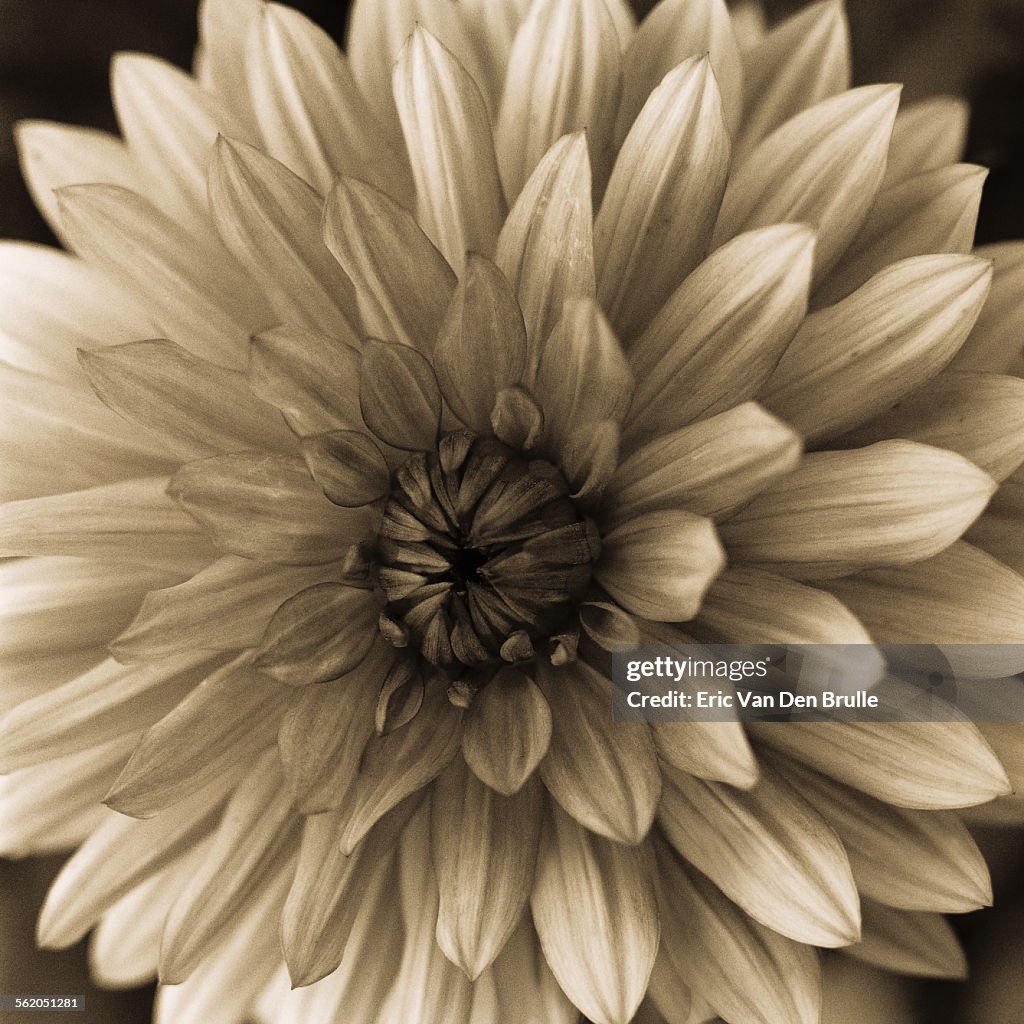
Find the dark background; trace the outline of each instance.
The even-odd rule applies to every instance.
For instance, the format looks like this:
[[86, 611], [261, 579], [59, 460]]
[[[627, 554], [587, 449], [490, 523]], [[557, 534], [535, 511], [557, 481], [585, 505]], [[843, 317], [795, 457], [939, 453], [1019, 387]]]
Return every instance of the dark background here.
[[[1024, 0], [848, 0], [857, 84], [879, 81], [904, 81], [906, 100], [947, 92], [970, 97], [973, 111], [966, 159], [991, 167], [981, 209], [979, 242], [1024, 236]], [[0, 236], [47, 242], [54, 241], [21, 186], [10, 126], [20, 118], [45, 118], [115, 129], [106, 76], [110, 55], [117, 50], [143, 50], [188, 67], [195, 42], [195, 0], [0, 0]], [[1014, 1024], [1023, 1019], [1007, 1006], [1022, 983], [1018, 973], [1024, 959], [1024, 837], [992, 831], [981, 836], [993, 867], [997, 911], [956, 918], [972, 963], [972, 980], [966, 984], [911, 983], [915, 1019], [927, 1024], [954, 1022]], [[36, 952], [32, 936], [39, 903], [61, 859], [0, 864], [0, 993], [86, 993], [87, 1012], [74, 1015], [76, 1024], [141, 1024], [148, 1021], [152, 992], [100, 993], [88, 985], [84, 943], [64, 954]], [[341, 1], [299, 0], [293, 3], [341, 40], [348, 6]], [[772, 21], [803, 5], [803, 0], [764, 0]], [[641, 13], [653, 3], [637, 0], [633, 6]]]

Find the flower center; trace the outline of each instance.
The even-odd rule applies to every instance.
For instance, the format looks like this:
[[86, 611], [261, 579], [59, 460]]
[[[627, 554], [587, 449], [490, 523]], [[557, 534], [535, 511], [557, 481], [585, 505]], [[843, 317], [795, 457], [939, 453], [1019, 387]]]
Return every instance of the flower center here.
[[385, 505], [376, 546], [376, 580], [387, 601], [381, 631], [399, 647], [414, 642], [427, 661], [450, 670], [532, 659], [539, 643], [558, 634], [585, 593], [599, 549], [597, 527], [577, 510], [561, 472], [548, 461], [526, 457], [496, 440], [460, 430], [443, 436], [434, 452], [413, 454], [395, 475], [395, 486]]

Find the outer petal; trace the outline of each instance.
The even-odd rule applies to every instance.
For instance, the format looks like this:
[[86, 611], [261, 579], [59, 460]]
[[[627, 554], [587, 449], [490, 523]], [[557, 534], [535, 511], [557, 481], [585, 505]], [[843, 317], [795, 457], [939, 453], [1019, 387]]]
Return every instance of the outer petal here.
[[530, 904], [545, 957], [564, 991], [595, 1024], [628, 1024], [644, 995], [657, 950], [660, 930], [657, 907], [651, 879], [650, 851], [646, 846], [626, 847], [590, 833], [555, 805], [542, 832], [535, 885]]
[[894, 126], [884, 184], [889, 185], [925, 171], [945, 166], [961, 159], [966, 139], [969, 114], [968, 104], [963, 98], [951, 96], [936, 96], [904, 107], [898, 115]]
[[581, 660], [563, 668], [555, 669], [542, 662], [538, 664], [539, 681], [551, 710], [553, 729], [550, 748], [540, 767], [541, 778], [556, 800], [583, 826], [620, 843], [639, 844], [650, 829], [661, 786], [653, 741], [646, 725], [624, 725], [611, 722], [611, 683]]
[[199, 22], [199, 40], [194, 63], [196, 77], [205, 88], [214, 93], [237, 120], [255, 134], [256, 129], [246, 81], [245, 44], [250, 30], [258, 21], [262, 6], [261, 0], [200, 0], [198, 16]]
[[849, 955], [887, 970], [914, 976], [961, 980], [967, 977], [968, 967], [966, 957], [956, 933], [945, 917], [935, 913], [901, 911], [866, 899], [862, 902], [863, 932], [861, 942], [843, 950]]
[[424, 451], [433, 448], [441, 420], [442, 398], [433, 369], [425, 357], [408, 345], [369, 341], [365, 347], [360, 370], [360, 407], [365, 423], [381, 441], [407, 451]]
[[343, 507], [360, 507], [371, 503], [389, 493], [390, 485], [387, 462], [379, 447], [363, 432], [342, 430], [307, 436], [302, 443], [303, 455], [311, 474], [331, 501]]
[[955, 541], [978, 515], [996, 489], [994, 480], [959, 455], [909, 441], [886, 441], [858, 450], [810, 454], [794, 472], [761, 494], [718, 530], [733, 557], [801, 579], [830, 579], [875, 566], [904, 565], [933, 556]]

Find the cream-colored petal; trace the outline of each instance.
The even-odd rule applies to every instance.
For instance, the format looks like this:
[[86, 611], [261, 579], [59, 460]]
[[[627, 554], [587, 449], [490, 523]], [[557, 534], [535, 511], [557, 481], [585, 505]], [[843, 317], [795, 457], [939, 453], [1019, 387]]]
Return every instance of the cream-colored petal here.
[[997, 481], [1006, 480], [1024, 461], [1024, 382], [1020, 378], [991, 373], [949, 371], [940, 374], [898, 402], [889, 410], [844, 437], [841, 443], [861, 446], [884, 438], [901, 437], [957, 452], [984, 470]]
[[331, 501], [343, 507], [358, 507], [369, 504], [387, 494], [391, 488], [387, 462], [378, 445], [363, 432], [340, 430], [306, 436], [302, 442], [302, 452], [309, 471]]
[[602, 538], [602, 555], [595, 568], [595, 576], [612, 596], [629, 611], [649, 619], [672, 622], [687, 621], [697, 615], [703, 595], [714, 578], [725, 565], [725, 555], [711, 520], [687, 512], [673, 509], [644, 513], [624, 522]]
[[663, 985], [654, 983], [662, 969], [678, 976], [690, 989], [700, 992], [725, 1019], [760, 1024], [817, 1024], [820, 1007], [820, 974], [817, 955], [811, 947], [789, 939], [751, 918], [693, 867], [686, 865], [665, 843], [657, 843], [659, 904], [662, 920], [662, 958], [651, 984], [655, 1003], [671, 1014], [673, 1008], [662, 1001]]
[[63, 227], [75, 252], [109, 272], [115, 281], [132, 288], [161, 335], [184, 345], [197, 354], [228, 366], [243, 366], [248, 335], [274, 321], [268, 306], [227, 253], [214, 244], [198, 247], [185, 226], [161, 213], [140, 195], [112, 185], [75, 185], [58, 191]]
[[[863, 722], [756, 724], [747, 726], [752, 737], [838, 781], [896, 806], [928, 810], [958, 808], [982, 803], [1009, 792], [1009, 784], [1002, 766], [976, 727], [963, 720], [943, 722], [903, 723], [897, 721], [877, 723]], [[889, 707], [896, 717], [899, 705]]]
[[[345, 963], [346, 988], [354, 984], [359, 969], [371, 974], [373, 959], [401, 945], [402, 929], [397, 917], [395, 850], [400, 832], [419, 803], [413, 796], [385, 817], [348, 857], [340, 852], [337, 841], [343, 822], [337, 812], [306, 817], [295, 875], [282, 916], [282, 946], [293, 986], [312, 985], [336, 971], [339, 965]], [[376, 929], [376, 949], [363, 947], [373, 928], [366, 926], [381, 916], [393, 925], [395, 935], [388, 935], [381, 926]]]
[[354, 288], [323, 243], [320, 228], [323, 209], [322, 197], [284, 166], [253, 147], [220, 136], [216, 144], [209, 177], [209, 192], [215, 222], [223, 242], [270, 302], [277, 318], [301, 328], [347, 338], [358, 318]]
[[988, 372], [1009, 372], [1021, 376], [1023, 345], [1021, 338], [1024, 327], [1024, 243], [1012, 241], [983, 246], [975, 250], [976, 255], [993, 261], [992, 284], [988, 299], [965, 342], [954, 358], [952, 365], [957, 370]]
[[0, 507], [0, 555], [64, 555], [91, 558], [184, 574], [207, 564], [215, 554], [197, 525], [166, 496], [166, 477], [148, 477], [40, 498], [6, 503]]
[[667, 74], [688, 58], [708, 55], [722, 98], [723, 111], [727, 126], [734, 131], [739, 123], [742, 105], [743, 88], [740, 55], [728, 10], [723, 0], [662, 0], [644, 18], [625, 54], [623, 70], [623, 91], [616, 123], [616, 141], [623, 141], [649, 96]]
[[407, 451], [425, 451], [433, 448], [441, 422], [442, 398], [433, 369], [425, 357], [408, 345], [370, 340], [364, 348], [360, 371], [360, 407], [364, 421], [375, 436], [386, 443]]
[[385, 194], [358, 180], [341, 176], [330, 193], [324, 210], [323, 229], [324, 241], [355, 286], [365, 334], [390, 341], [403, 342], [429, 353], [455, 287], [455, 276], [449, 266], [417, 224], [413, 216]]
[[621, 434], [618, 424], [612, 420], [606, 419], [578, 424], [567, 437], [561, 450], [554, 456], [572, 490], [570, 495], [575, 499], [582, 499], [592, 503], [597, 501], [613, 474], [618, 463], [621, 446]]
[[863, 449], [809, 454], [793, 473], [771, 486], [717, 530], [732, 558], [802, 580], [833, 579], [866, 568], [910, 564], [933, 556], [956, 541], [987, 503], [997, 485], [989, 476], [959, 455], [911, 441], [883, 441]]
[[239, 780], [241, 771], [233, 771], [214, 778], [211, 784], [188, 793], [182, 801], [150, 821], [140, 821], [120, 815], [111, 815], [85, 842], [64, 866], [50, 890], [40, 916], [36, 938], [43, 948], [66, 948], [85, 935], [101, 915], [136, 885], [175, 860], [212, 831], [221, 807]]
[[355, 334], [341, 339], [284, 325], [253, 337], [249, 354], [248, 385], [256, 395], [280, 409], [290, 427], [300, 436], [341, 428], [362, 429], [363, 423], [359, 408], [358, 385], [360, 358]]
[[194, 61], [194, 72], [201, 85], [216, 96], [237, 122], [256, 135], [255, 113], [250, 102], [246, 78], [246, 41], [250, 31], [258, 21], [263, 5], [261, 0], [200, 0], [198, 15], [199, 39]]
[[576, 297], [592, 297], [595, 293], [590, 167], [585, 136], [580, 133], [559, 138], [538, 163], [511, 210], [499, 237], [495, 261], [513, 286], [523, 313], [531, 348], [530, 366], [535, 367], [544, 342], [562, 313], [566, 300]]
[[120, 736], [141, 731], [173, 709], [208, 672], [211, 653], [193, 651], [175, 658], [143, 666], [123, 667], [110, 658], [83, 675], [19, 705], [0, 719], [0, 767], [7, 772], [94, 747]]
[[511, 52], [495, 132], [499, 166], [507, 197], [514, 202], [550, 148], [564, 135], [585, 129], [597, 194], [602, 192], [611, 168], [614, 124], [621, 86], [621, 55], [616, 28], [604, 0], [535, 0], [518, 32]]
[[533, 680], [512, 666], [499, 669], [494, 679], [477, 694], [466, 714], [462, 748], [464, 758], [477, 777], [500, 794], [510, 796], [521, 789], [547, 753], [552, 735], [552, 712], [544, 696]]
[[862, 903], [862, 938], [860, 942], [845, 948], [844, 952], [862, 961], [879, 966], [886, 971], [920, 977], [963, 980], [967, 977], [968, 967], [966, 956], [955, 931], [946, 918], [938, 913], [902, 911], [865, 899]]
[[[759, 773], [757, 762], [746, 738], [743, 726], [737, 721], [696, 721], [685, 721], [654, 723], [651, 727], [659, 757], [679, 770], [709, 781], [722, 782], [741, 789], [749, 788], [756, 783]], [[690, 684], [684, 683], [686, 689], [690, 689]]]
[[252, 759], [271, 746], [289, 698], [289, 691], [252, 670], [244, 655], [212, 673], [179, 704], [146, 732], [104, 802], [121, 813], [144, 819], [160, 812], [157, 819], [162, 821], [168, 808], [187, 799], [189, 794], [217, 778], [229, 776], [252, 763]]
[[828, 947], [847, 945], [859, 938], [859, 913], [857, 893], [843, 845], [819, 814], [788, 784], [773, 772], [763, 772], [757, 784], [747, 791], [700, 780], [666, 766], [665, 786], [659, 811], [659, 823], [676, 850], [757, 921], [796, 941]]
[[271, 749], [252, 765], [231, 796], [206, 857], [184, 887], [167, 918], [161, 944], [159, 973], [162, 984], [176, 984], [185, 980], [206, 956], [212, 939], [239, 917], [254, 893], [260, 891], [286, 863], [293, 861], [298, 850], [299, 818], [293, 814], [290, 798], [283, 786], [276, 751]]
[[652, 880], [653, 864], [648, 846], [627, 847], [589, 832], [554, 804], [542, 830], [531, 907], [544, 955], [564, 992], [596, 1024], [628, 1024], [644, 995], [658, 946], [660, 926]]
[[951, 253], [967, 254], [971, 252], [980, 201], [987, 170], [972, 164], [955, 164], [922, 173], [880, 191], [859, 232], [837, 265], [812, 296], [815, 308], [830, 305], [844, 298], [890, 264], [906, 258], [928, 254]]
[[960, 160], [965, 146], [970, 110], [965, 98], [950, 95], [930, 97], [904, 107], [896, 118], [891, 141], [885, 178], [883, 184], [887, 186], [927, 170], [942, 167]]
[[281, 564], [323, 564], [335, 560], [353, 543], [362, 539], [367, 523], [363, 512], [340, 509], [329, 502], [310, 475], [302, 459], [283, 456], [238, 454], [213, 457], [185, 465], [172, 479], [168, 493], [209, 530], [215, 544], [225, 552]]
[[73, 651], [49, 650], [13, 656], [5, 651], [0, 655], [0, 673], [6, 682], [0, 696], [0, 713], [6, 713], [21, 703], [72, 680], [78, 676], [95, 668], [106, 658], [109, 652], [105, 643]]
[[61, 238], [61, 221], [54, 191], [68, 185], [100, 182], [130, 188], [138, 188], [137, 173], [124, 143], [113, 135], [95, 129], [38, 120], [24, 120], [15, 125], [15, 137], [22, 174], [35, 204], [57, 236]]
[[491, 256], [506, 211], [486, 106], [479, 88], [457, 58], [423, 27], [417, 27], [401, 52], [394, 74], [394, 94], [416, 185], [418, 222], [457, 273], [461, 275], [467, 250]]
[[613, 723], [611, 715], [611, 682], [581, 660], [557, 669], [542, 661], [538, 663], [538, 680], [550, 708], [553, 728], [549, 749], [539, 768], [543, 783], [565, 810], [584, 827], [619, 843], [640, 844], [651, 827], [662, 783], [652, 738], [647, 723], [631, 724]]
[[459, 756], [434, 783], [431, 804], [431, 850], [441, 897], [435, 935], [444, 954], [474, 982], [498, 955], [516, 927], [531, 892], [543, 811], [543, 786], [534, 778], [512, 796], [503, 796], [479, 780]]
[[336, 570], [335, 566], [293, 567], [269, 565], [233, 556], [218, 559], [186, 582], [164, 589], [153, 590], [146, 594], [132, 623], [108, 646], [121, 663], [130, 664], [176, 655], [194, 649], [228, 650], [252, 647], [259, 641], [272, 614], [291, 595], [322, 580]]
[[95, 393], [111, 409], [129, 421], [153, 433], [170, 456], [185, 460], [241, 449], [265, 449], [294, 453], [295, 441], [277, 409], [253, 394], [242, 371], [226, 369], [196, 356], [171, 341], [138, 341], [79, 353], [79, 360]]
[[523, 380], [527, 361], [527, 340], [523, 317], [510, 286], [502, 272], [486, 257], [470, 253], [439, 333], [432, 361], [445, 401], [462, 422], [477, 432], [486, 432], [497, 396], [502, 389], [517, 385]]
[[886, 905], [907, 910], [967, 912], [992, 904], [992, 888], [985, 860], [960, 817], [952, 811], [922, 811], [892, 807], [858, 791], [833, 782], [814, 770], [774, 754], [762, 754], [770, 766], [790, 781], [835, 830], [847, 852], [854, 879], [861, 894]]
[[965, 542], [956, 542], [934, 557], [913, 565], [870, 571], [828, 584], [828, 589], [856, 613], [879, 642], [899, 644], [973, 645], [959, 653], [954, 647], [947, 656], [956, 673], [998, 679], [1024, 670], [1024, 578], [987, 553]]
[[623, 459], [610, 482], [602, 503], [602, 522], [615, 525], [642, 513], [676, 508], [711, 517], [721, 517], [750, 499], [771, 482], [794, 470], [802, 454], [802, 440], [789, 427], [751, 401], [656, 438]]
[[809, 5], [781, 23], [743, 54], [744, 111], [742, 121], [734, 138], [734, 159], [741, 163], [760, 141], [788, 120], [807, 108], [848, 89], [852, 82], [849, 29], [842, 0], [823, 0]]
[[411, 177], [403, 156], [385, 140], [383, 125], [358, 89], [346, 59], [328, 34], [308, 18], [283, 4], [261, 4], [260, 14], [248, 41], [245, 66], [249, 97], [267, 153], [302, 177], [323, 195], [328, 192], [339, 173], [359, 177], [407, 206], [414, 192]]
[[815, 280], [822, 279], [856, 235], [872, 203], [884, 173], [887, 149], [899, 98], [899, 87], [873, 84], [825, 100], [790, 119], [755, 147], [730, 178], [714, 233], [713, 245], [719, 245], [743, 230], [783, 221], [803, 221], [816, 227], [818, 241], [815, 254]]
[[632, 446], [730, 408], [754, 396], [774, 367], [805, 317], [815, 236], [800, 225], [776, 225], [742, 235], [711, 255], [683, 282], [639, 340], [627, 350], [636, 383], [632, 408], [626, 424], [626, 435]]
[[376, 822], [403, 799], [433, 781], [458, 753], [461, 742], [463, 713], [448, 702], [445, 688], [435, 680], [427, 690], [422, 708], [409, 723], [384, 736], [374, 736], [368, 743], [353, 786], [346, 798], [346, 822], [339, 839], [343, 852], [349, 853]]
[[635, 338], [705, 254], [725, 187], [730, 148], [719, 93], [708, 57], [689, 59], [668, 74], [649, 97], [621, 148], [595, 222], [594, 239], [598, 294], [611, 322], [622, 337]]

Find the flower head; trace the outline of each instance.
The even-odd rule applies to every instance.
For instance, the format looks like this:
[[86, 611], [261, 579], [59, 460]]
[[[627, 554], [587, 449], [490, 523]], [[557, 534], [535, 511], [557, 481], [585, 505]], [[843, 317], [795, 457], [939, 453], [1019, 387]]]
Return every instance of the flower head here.
[[[6, 808], [34, 807], [6, 845], [15, 854], [81, 840], [41, 914], [43, 944], [68, 945], [98, 923], [93, 949], [98, 976], [116, 984], [159, 971], [164, 1019], [368, 1021], [589, 1020], [601, 1024], [717, 1013], [731, 1021], [818, 1019], [818, 947], [856, 944], [868, 960], [907, 946], [901, 969], [960, 972], [940, 911], [971, 910], [990, 899], [985, 863], [951, 809], [988, 800], [1008, 787], [1000, 763], [973, 725], [612, 723], [608, 653], [620, 643], [1020, 640], [1024, 580], [961, 536], [1024, 456], [1020, 381], [946, 369], [978, 322], [993, 276], [990, 262], [969, 254], [982, 172], [954, 162], [961, 108], [947, 101], [897, 115], [896, 87], [850, 89], [841, 6], [821, 2], [741, 53], [719, 0], [663, 0], [640, 26], [613, 0], [356, 3], [346, 57], [306, 19], [274, 3], [206, 0], [197, 79], [137, 55], [116, 60], [113, 92], [124, 140], [48, 125], [25, 125], [20, 136], [28, 181], [74, 256], [12, 246], [2, 269], [32, 280], [5, 371], [21, 409], [13, 500], [0, 515], [6, 582], [22, 603], [11, 649], [27, 698], [1, 726]], [[69, 473], [56, 478], [37, 456], [61, 450]], [[979, 593], [998, 594], [998, 619], [971, 606]], [[1022, 668], [997, 658], [975, 669], [995, 676]], [[919, 936], [942, 936], [928, 958]]]

